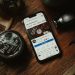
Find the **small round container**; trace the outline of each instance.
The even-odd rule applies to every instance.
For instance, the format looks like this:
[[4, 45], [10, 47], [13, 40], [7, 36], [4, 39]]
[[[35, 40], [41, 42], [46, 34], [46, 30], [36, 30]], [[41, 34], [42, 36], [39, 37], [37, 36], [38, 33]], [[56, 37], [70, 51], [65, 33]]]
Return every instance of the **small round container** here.
[[25, 46], [24, 40], [20, 34], [18, 32], [14, 31], [10, 30], [12, 31], [6, 31], [1, 33], [0, 36], [0, 57], [7, 60], [8, 59], [14, 59], [20, 55], [21, 55], [24, 49], [24, 44]]

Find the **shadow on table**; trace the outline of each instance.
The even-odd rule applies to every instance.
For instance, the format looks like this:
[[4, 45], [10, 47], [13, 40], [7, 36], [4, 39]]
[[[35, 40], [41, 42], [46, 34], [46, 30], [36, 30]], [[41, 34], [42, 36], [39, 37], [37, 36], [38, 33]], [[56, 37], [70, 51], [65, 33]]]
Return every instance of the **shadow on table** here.
[[27, 45], [26, 48], [23, 49], [25, 49], [22, 53], [21, 55], [16, 58], [11, 60], [5, 61], [5, 65], [6, 63], [10, 70], [10, 68], [11, 68], [15, 70], [16, 69], [22, 71], [26, 69], [30, 62], [32, 57], [32, 53], [29, 49], [28, 51]]

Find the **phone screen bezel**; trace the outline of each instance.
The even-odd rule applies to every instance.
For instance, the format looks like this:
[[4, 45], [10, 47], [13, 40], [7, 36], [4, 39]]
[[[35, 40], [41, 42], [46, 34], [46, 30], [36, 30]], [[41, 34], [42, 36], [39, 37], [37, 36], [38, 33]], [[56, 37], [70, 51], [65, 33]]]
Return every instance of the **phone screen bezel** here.
[[[50, 32], [51, 31], [56, 43], [58, 47], [60, 52], [57, 54], [53, 56], [43, 60], [39, 60], [37, 56], [36, 52], [32, 44], [31, 39], [30, 39], [28, 30], [27, 30], [25, 26], [25, 29], [27, 34], [30, 42], [33, 50], [36, 57], [39, 62], [42, 62], [49, 59], [49, 58], [53, 58], [53, 57], [61, 55], [61, 52], [60, 47], [58, 43], [57, 39], [54, 34], [50, 25], [49, 24], [50, 28]], [[36, 16], [36, 14], [41, 13], [43, 13], [45, 17], [45, 18], [49, 25], [48, 19], [47, 21], [47, 17], [43, 11], [38, 11], [40, 12], [37, 12], [29, 16], [26, 16], [30, 18]], [[23, 23], [24, 23], [24, 22], [23, 21]]]

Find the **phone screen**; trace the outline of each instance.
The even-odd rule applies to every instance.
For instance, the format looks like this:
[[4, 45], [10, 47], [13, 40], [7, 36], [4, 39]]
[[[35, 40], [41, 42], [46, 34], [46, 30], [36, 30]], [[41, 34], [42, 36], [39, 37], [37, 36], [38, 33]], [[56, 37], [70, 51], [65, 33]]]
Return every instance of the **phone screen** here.
[[25, 28], [26, 28], [28, 34], [33, 47], [38, 59], [41, 61], [42, 60], [44, 60], [51, 57], [56, 55], [60, 53], [59, 49], [54, 37], [50, 28], [50, 26], [46, 19], [44, 14], [41, 12], [37, 13], [35, 16], [31, 17], [28, 17], [24, 19]]

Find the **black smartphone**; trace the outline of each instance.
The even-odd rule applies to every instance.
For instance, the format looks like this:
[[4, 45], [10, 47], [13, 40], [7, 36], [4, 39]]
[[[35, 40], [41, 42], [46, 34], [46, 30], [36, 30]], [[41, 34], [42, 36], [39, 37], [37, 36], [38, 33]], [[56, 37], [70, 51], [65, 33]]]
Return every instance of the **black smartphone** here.
[[45, 14], [43, 12], [39, 12], [31, 16], [25, 18], [24, 21], [25, 28], [29, 37], [31, 43], [35, 54], [39, 61], [42, 61], [52, 57], [56, 55], [60, 54], [60, 51], [55, 39], [55, 38], [52, 31], [48, 21], [47, 20]]

